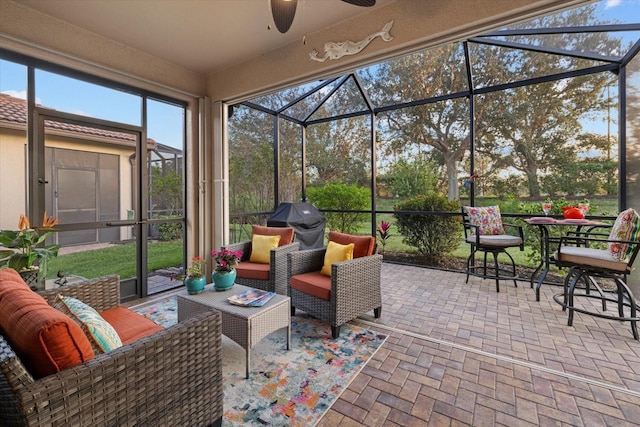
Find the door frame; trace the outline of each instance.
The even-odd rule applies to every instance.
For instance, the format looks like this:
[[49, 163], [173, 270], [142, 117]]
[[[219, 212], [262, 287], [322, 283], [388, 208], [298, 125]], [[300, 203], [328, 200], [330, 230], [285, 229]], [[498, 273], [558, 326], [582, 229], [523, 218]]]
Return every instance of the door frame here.
[[133, 200], [134, 215], [133, 219], [106, 221], [99, 221], [71, 224], [60, 224], [56, 227], [58, 231], [64, 231], [94, 229], [129, 226], [133, 227], [136, 244], [136, 276], [131, 278], [121, 278], [120, 285], [121, 302], [144, 297], [148, 294], [147, 278], [148, 274], [147, 262], [148, 256], [147, 246], [148, 232], [148, 172], [146, 167], [148, 153], [142, 142], [147, 140], [145, 131], [143, 127], [124, 124], [115, 122], [56, 111], [39, 106], [34, 106], [32, 116], [35, 125], [31, 127], [33, 133], [28, 140], [27, 161], [27, 177], [28, 217], [33, 218], [41, 218], [45, 210], [45, 186], [49, 184], [46, 179], [45, 168], [45, 121], [52, 121], [74, 125], [97, 128], [102, 130], [130, 134], [135, 138], [135, 173], [132, 179], [134, 183]]

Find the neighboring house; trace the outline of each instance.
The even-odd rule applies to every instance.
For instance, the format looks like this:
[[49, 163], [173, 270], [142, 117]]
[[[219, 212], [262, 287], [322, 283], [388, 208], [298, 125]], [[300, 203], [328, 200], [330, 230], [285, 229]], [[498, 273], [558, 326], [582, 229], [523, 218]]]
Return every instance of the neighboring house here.
[[[132, 135], [58, 122], [45, 121], [45, 154], [46, 208], [48, 215], [58, 217], [62, 224], [93, 222], [126, 219], [133, 209], [135, 153], [135, 139]], [[16, 229], [20, 213], [25, 213], [26, 199], [27, 137], [25, 132], [27, 115], [26, 101], [0, 93], [0, 156], [2, 163], [0, 170], [0, 192], [3, 196], [0, 212], [0, 229]], [[132, 238], [130, 227], [118, 227], [113, 229], [83, 230], [57, 233], [58, 244], [69, 245], [127, 240]], [[148, 138], [147, 145], [148, 150], [156, 150], [159, 144]]]

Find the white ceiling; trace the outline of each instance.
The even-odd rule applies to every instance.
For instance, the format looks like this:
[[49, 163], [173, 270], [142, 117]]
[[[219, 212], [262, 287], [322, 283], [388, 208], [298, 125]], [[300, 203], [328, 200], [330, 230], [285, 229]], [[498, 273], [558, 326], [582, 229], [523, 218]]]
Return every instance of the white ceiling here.
[[[354, 6], [339, 0], [299, 0], [295, 18], [290, 30], [282, 35], [275, 27], [271, 15], [269, 0], [43, 0], [16, 0], [16, 2], [61, 20], [199, 73], [209, 74], [274, 49], [298, 40], [302, 43], [303, 36], [363, 13], [369, 12], [372, 8]], [[376, 9], [397, 0], [377, 0]]]

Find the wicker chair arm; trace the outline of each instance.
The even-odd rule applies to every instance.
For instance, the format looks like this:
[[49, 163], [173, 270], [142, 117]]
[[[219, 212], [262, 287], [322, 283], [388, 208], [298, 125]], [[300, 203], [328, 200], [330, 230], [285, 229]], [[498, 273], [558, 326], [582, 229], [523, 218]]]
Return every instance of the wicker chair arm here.
[[[124, 420], [131, 424], [159, 425], [211, 425], [222, 415], [221, 333], [221, 316], [219, 312], [210, 311], [105, 354], [98, 355], [85, 363], [27, 384], [17, 384], [13, 391], [21, 405], [26, 425], [50, 425], [53, 420], [64, 419], [67, 425], [115, 425]], [[206, 396], [208, 400], [206, 405], [201, 404], [200, 396]], [[188, 402], [183, 399], [188, 396], [198, 399]]]
[[358, 282], [369, 279], [373, 279], [380, 282], [381, 278], [381, 271], [383, 255], [379, 254], [356, 258], [351, 260], [335, 263], [331, 265], [332, 273], [332, 293], [333, 291], [334, 283], [341, 294], [344, 290], [352, 291], [358, 289]]
[[272, 278], [276, 292], [282, 294], [287, 294], [287, 284], [288, 254], [299, 250], [300, 242], [294, 242], [292, 243], [280, 246], [270, 251], [270, 277]]
[[120, 303], [120, 280], [118, 275], [110, 275], [78, 283], [66, 285], [56, 289], [38, 292], [51, 306], [53, 304], [58, 294], [65, 296], [76, 298], [87, 304], [100, 312], [110, 308], [117, 307]]
[[379, 254], [362, 257], [351, 260], [332, 264], [331, 289], [332, 302], [335, 308], [335, 322], [340, 325], [373, 308], [381, 307], [381, 272], [383, 256]]
[[242, 253], [241, 261], [247, 261], [250, 259], [252, 244], [251, 240], [230, 244], [222, 247], [224, 249], [235, 251], [241, 251]]
[[287, 266], [288, 264], [287, 275], [288, 279], [295, 275], [315, 271], [321, 270], [324, 263], [324, 258], [326, 250], [326, 246], [325, 248], [311, 249], [291, 252], [287, 254], [288, 258]]

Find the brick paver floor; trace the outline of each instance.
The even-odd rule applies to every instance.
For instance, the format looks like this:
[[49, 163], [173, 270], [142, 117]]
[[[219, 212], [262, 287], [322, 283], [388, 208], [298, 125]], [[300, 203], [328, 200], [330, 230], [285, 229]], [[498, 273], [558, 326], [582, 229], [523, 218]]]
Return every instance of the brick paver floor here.
[[541, 302], [535, 302], [535, 295], [528, 282], [502, 282], [498, 294], [493, 281], [472, 277], [465, 285], [465, 274], [384, 263], [382, 273], [383, 306], [381, 319], [375, 319], [372, 314], [363, 316], [352, 322], [389, 335], [387, 340], [317, 425], [325, 427], [365, 425], [370, 426], [453, 426], [462, 425], [485, 426], [623, 426], [640, 425], [640, 342], [634, 341], [629, 324], [576, 313], [572, 327], [567, 326], [567, 315], [553, 299], [553, 295], [561, 291], [560, 287], [542, 285]]

